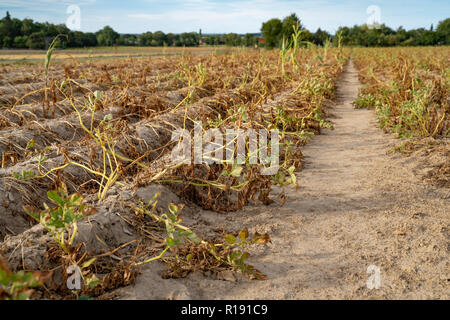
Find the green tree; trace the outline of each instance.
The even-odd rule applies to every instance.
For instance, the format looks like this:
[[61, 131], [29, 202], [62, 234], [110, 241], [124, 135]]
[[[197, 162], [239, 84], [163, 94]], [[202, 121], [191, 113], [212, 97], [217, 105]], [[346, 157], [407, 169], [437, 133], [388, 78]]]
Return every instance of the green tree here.
[[135, 46], [137, 43], [137, 38], [135, 35], [129, 34], [122, 34], [124, 35], [120, 35], [118, 42], [119, 45], [124, 46]]
[[198, 46], [200, 38], [198, 33], [192, 32], [190, 33], [182, 33], [180, 36], [180, 40], [179, 45], [182, 46]]
[[9, 12], [7, 12], [5, 17], [1, 20], [0, 21], [0, 39], [2, 39], [2, 46], [5, 42], [5, 37], [9, 37], [6, 42], [10, 42], [12, 38], [11, 38], [13, 29], [13, 25]]
[[141, 46], [150, 46], [153, 38], [153, 33], [151, 32], [147, 32], [142, 34], [138, 37], [138, 44]]
[[448, 18], [444, 20], [440, 22], [439, 22], [438, 26], [436, 30], [437, 42], [442, 45], [450, 45], [450, 18]]
[[15, 48], [27, 48], [28, 36], [24, 35], [25, 36], [18, 36], [14, 38], [14, 42], [13, 44]]
[[254, 46], [258, 43], [258, 39], [254, 34], [246, 33], [243, 39], [243, 44], [247, 47], [252, 47]]
[[241, 44], [241, 37], [238, 35], [234, 33], [230, 33], [225, 36], [225, 44], [228, 46], [240, 46]]
[[69, 40], [67, 46], [70, 47], [83, 47], [83, 33], [79, 31], [70, 31], [68, 37], [69, 35]]
[[216, 45], [220, 45], [224, 43], [224, 40], [220, 37], [222, 36], [216, 35], [214, 36], [213, 37], [213, 44]]
[[176, 37], [178, 36], [172, 33], [168, 33], [166, 36], [167, 45], [170, 46], [174, 46], [176, 43], [178, 37]]
[[[104, 46], [123, 45], [160, 46], [164, 45], [175, 46], [198, 46], [201, 38], [207, 45], [219, 45], [226, 44], [230, 46], [244, 45], [250, 47], [258, 43], [258, 37], [249, 33], [242, 37], [236, 34], [202, 36], [200, 31], [199, 33], [165, 34], [161, 31], [144, 33], [138, 36], [130, 34], [120, 35], [108, 26], [95, 33], [72, 32], [63, 24], [56, 25], [47, 22], [41, 23], [28, 19], [21, 20], [16, 18], [11, 18], [10, 12], [6, 12], [6, 16], [0, 20], [0, 46], [22, 48], [26, 46], [35, 49], [43, 49], [50, 40], [60, 34], [68, 35], [68, 40], [61, 38], [59, 42], [61, 47], [90, 47], [100, 45]], [[349, 46], [389, 46], [450, 45], [450, 18], [440, 22], [437, 28], [430, 27], [411, 30], [407, 31], [400, 26], [396, 31], [383, 24], [378, 29], [372, 29], [365, 25], [349, 27], [340, 27], [335, 35], [340, 34], [341, 44]], [[261, 30], [265, 40], [267, 48], [273, 48], [280, 45], [283, 38], [290, 40], [294, 30], [293, 26], [298, 25], [302, 31], [300, 41], [310, 41], [318, 45], [322, 45], [333, 36], [319, 28], [316, 32], [312, 34], [302, 26], [299, 18], [294, 13], [282, 19], [272, 19], [262, 24]], [[333, 41], [337, 45], [338, 37], [334, 36]]]
[[12, 46], [12, 40], [9, 36], [5, 36], [3, 39], [3, 47], [6, 48], [11, 48]]
[[156, 46], [163, 46], [165, 42], [166, 43], [167, 43], [167, 39], [165, 33], [161, 31], [156, 31], [153, 35], [153, 39], [155, 42]]
[[30, 35], [27, 42], [27, 46], [31, 49], [44, 49], [46, 44], [45, 41], [45, 37], [42, 32], [37, 32]]
[[100, 46], [113, 46], [117, 41], [120, 35], [109, 26], [106, 26], [101, 30], [97, 32], [97, 41]]
[[327, 40], [331, 40], [332, 37], [331, 36], [328, 32], [324, 31], [319, 28], [318, 28], [316, 32], [311, 35], [311, 42], [312, 42], [317, 45], [322, 46]]
[[261, 30], [262, 33], [264, 37], [267, 49], [268, 48], [273, 48], [279, 45], [283, 29], [283, 25], [280, 19], [275, 18], [263, 23]]
[[405, 29], [401, 26], [396, 30], [395, 38], [396, 37], [397, 39], [397, 43], [400, 44], [406, 40], [407, 40], [407, 34]]
[[386, 37], [385, 42], [387, 46], [398, 46], [400, 43], [397, 36], [392, 34], [387, 36]]
[[432, 46], [437, 44], [438, 42], [438, 38], [436, 33], [432, 31], [426, 30], [421, 35], [419, 40], [420, 44], [420, 45], [427, 46]]
[[22, 25], [22, 21], [16, 18], [12, 18], [14, 19], [11, 19], [11, 31], [9, 35], [12, 38], [10, 39], [14, 39], [16, 36], [20, 36], [22, 35], [21, 31]]
[[284, 37], [284, 39], [288, 40], [292, 39], [292, 35], [294, 34], [294, 27], [298, 26], [300, 31], [304, 28], [303, 27], [300, 20], [295, 13], [292, 13], [292, 14], [284, 18], [282, 22], [282, 37]]
[[56, 25], [45, 22], [41, 27], [41, 31], [44, 35], [45, 37], [52, 38], [56, 37], [59, 33], [59, 30], [58, 30]]
[[95, 34], [93, 33], [83, 33], [83, 46], [86, 47], [93, 47], [97, 46], [97, 38]]
[[24, 19], [22, 22], [21, 31], [22, 35], [28, 36], [35, 32], [37, 32], [39, 31], [35, 23], [30, 19]]

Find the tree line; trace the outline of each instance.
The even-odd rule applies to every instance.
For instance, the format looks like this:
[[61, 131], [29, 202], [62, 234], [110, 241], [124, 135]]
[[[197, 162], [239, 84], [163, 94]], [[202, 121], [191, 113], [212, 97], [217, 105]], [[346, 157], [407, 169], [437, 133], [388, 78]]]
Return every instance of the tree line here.
[[300, 40], [306, 43], [313, 43], [317, 45], [324, 45], [326, 41], [337, 43], [339, 40], [342, 45], [351, 46], [381, 47], [398, 46], [425, 46], [450, 45], [450, 17], [438, 23], [436, 30], [432, 25], [429, 29], [421, 28], [407, 31], [401, 26], [396, 31], [383, 24], [376, 26], [361, 25], [361, 26], [356, 25], [352, 27], [340, 27], [334, 36], [319, 28], [314, 34], [304, 28], [296, 14], [292, 14], [282, 20], [275, 18], [263, 23], [261, 31], [264, 37], [266, 46], [269, 48], [280, 47], [284, 39], [290, 39], [294, 31], [293, 26], [297, 26], [301, 32]]
[[166, 34], [162, 31], [148, 32], [139, 35], [131, 34], [120, 34], [114, 30], [109, 25], [95, 33], [72, 31], [63, 24], [39, 23], [29, 19], [20, 20], [16, 18], [12, 18], [8, 11], [5, 17], [0, 20], [0, 47], [7, 48], [16, 48], [43, 49], [47, 47], [52, 40], [59, 35], [67, 35], [67, 37], [59, 37], [57, 43], [57, 47], [66, 48], [105, 46], [174, 46], [180, 47], [185, 46], [198, 46], [202, 44], [211, 45], [246, 46], [253, 46], [258, 43], [258, 36], [251, 34], [247, 34], [243, 36], [232, 33], [221, 35], [202, 35], [201, 32], [193, 32], [177, 34], [170, 33]]
[[8, 11], [5, 17], [0, 20], [0, 47], [7, 48], [18, 48], [43, 49], [47, 47], [54, 37], [62, 34], [67, 36], [58, 38], [58, 47], [63, 48], [91, 47], [100, 46], [185, 46], [214, 45], [243, 46], [250, 47], [263, 45], [268, 48], [280, 47], [284, 39], [290, 39], [296, 25], [301, 32], [299, 40], [305, 43], [313, 43], [317, 45], [340, 41], [343, 45], [356, 46], [415, 46], [450, 45], [450, 18], [440, 22], [436, 29], [432, 26], [428, 29], [423, 28], [406, 31], [401, 27], [396, 30], [391, 29], [383, 24], [377, 28], [370, 28], [366, 25], [339, 28], [335, 35], [320, 29], [313, 33], [305, 29], [296, 14], [292, 14], [282, 19], [275, 18], [263, 23], [261, 30], [263, 39], [257, 34], [251, 34], [239, 35], [235, 33], [231, 33], [220, 35], [202, 35], [201, 31], [177, 34], [170, 33], [166, 34], [162, 31], [148, 32], [139, 35], [131, 34], [120, 34], [108, 26], [95, 33], [72, 31], [63, 24], [40, 23], [29, 19], [22, 20], [11, 17]]

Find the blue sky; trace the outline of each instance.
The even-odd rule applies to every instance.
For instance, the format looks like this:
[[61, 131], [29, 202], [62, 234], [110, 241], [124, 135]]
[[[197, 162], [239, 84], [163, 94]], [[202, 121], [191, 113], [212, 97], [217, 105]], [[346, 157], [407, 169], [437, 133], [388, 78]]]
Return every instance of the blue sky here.
[[40, 22], [65, 23], [70, 14], [65, 13], [70, 4], [78, 5], [81, 10], [81, 30], [93, 32], [108, 24], [120, 33], [136, 33], [159, 30], [176, 33], [203, 30], [203, 33], [213, 33], [234, 32], [238, 33], [259, 32], [262, 22], [274, 17], [281, 18], [293, 12], [297, 14], [308, 29], [314, 31], [319, 27], [333, 33], [341, 25], [349, 26], [366, 23], [370, 15], [366, 11], [369, 6], [374, 5], [379, 6], [381, 22], [395, 28], [402, 26], [407, 29], [422, 27], [429, 28], [431, 24], [437, 25], [440, 20], [450, 17], [450, 1], [446, 0], [421, 1], [415, 0], [367, 0], [280, 0], [276, 1], [264, 0], [182, 0], [138, 0], [132, 1], [104, 0], [0, 0], [0, 13], [2, 17], [8, 9], [13, 17], [23, 18], [28, 17]]

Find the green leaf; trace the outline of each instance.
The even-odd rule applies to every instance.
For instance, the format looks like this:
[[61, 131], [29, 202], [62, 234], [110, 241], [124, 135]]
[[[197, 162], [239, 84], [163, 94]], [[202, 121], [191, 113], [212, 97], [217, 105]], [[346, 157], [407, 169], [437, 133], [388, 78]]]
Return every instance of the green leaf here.
[[25, 170], [21, 173], [23, 174], [23, 179], [26, 181], [34, 179], [36, 175], [35, 174], [34, 172], [30, 170], [30, 171]]
[[169, 209], [170, 213], [174, 214], [172, 215], [177, 215], [177, 214], [179, 210], [178, 206], [174, 205], [176, 204], [171, 203], [170, 205], [169, 203]]
[[236, 251], [232, 252], [230, 256], [231, 260], [235, 265], [240, 257], [241, 257], [242, 253], [242, 252], [238, 250], [239, 251]]
[[[96, 100], [98, 100], [102, 98], [103, 94], [103, 92], [102, 91], [98, 91], [98, 90], [94, 92], [94, 96]], [[112, 115], [111, 114], [107, 114], [109, 115], [105, 116], [105, 118], [107, 117], [111, 117], [111, 119], [105, 121], [108, 121], [112, 119]]]
[[155, 203], [156, 203], [158, 196], [159, 198], [161, 194], [159, 191], [158, 194], [157, 192], [149, 202], [149, 206]]
[[36, 175], [35, 174], [33, 171], [29, 170], [24, 170], [20, 173], [14, 172], [12, 173], [15, 179], [23, 181], [26, 181], [34, 179]]
[[104, 121], [107, 122], [111, 121], [113, 118], [112, 114], [109, 114], [104, 117]]
[[290, 175], [290, 181], [287, 182], [290, 184], [292, 183], [296, 188], [298, 186], [296, 174], [295, 176], [295, 167], [293, 166], [289, 168], [288, 171]]
[[25, 282], [32, 282], [34, 278], [34, 276], [30, 273], [23, 274], [22, 272], [21, 277], [22, 275], [22, 281]]
[[92, 289], [98, 286], [101, 282], [101, 280], [96, 277], [97, 276], [93, 274], [93, 275], [88, 278], [87, 278], [85, 282], [87, 287], [90, 289]]
[[195, 244], [199, 244], [200, 242], [200, 241], [195, 233], [191, 233], [186, 237]]
[[72, 194], [69, 199], [71, 207], [72, 206], [73, 206], [77, 207], [82, 205], [83, 198], [80, 195], [76, 194]]
[[240, 177], [243, 170], [243, 167], [239, 166], [239, 167], [234, 168], [231, 173], [232, 176], [235, 177]]
[[237, 241], [236, 237], [232, 235], [227, 235], [225, 236], [225, 240], [228, 244], [232, 245], [236, 243]]
[[38, 160], [39, 165], [43, 165], [48, 159], [48, 157], [44, 156], [39, 156], [37, 160]]
[[26, 149], [27, 150], [34, 148], [35, 144], [35, 139], [31, 139], [27, 144]]
[[248, 252], [244, 252], [244, 254], [243, 252], [239, 260], [239, 263], [242, 265], [246, 262], [244, 261], [250, 257], [250, 254]]
[[166, 242], [167, 246], [172, 247], [177, 247], [180, 243], [180, 241], [173, 238], [168, 237], [167, 239], [166, 237]]
[[82, 269], [89, 267], [91, 265], [96, 261], [96, 258], [93, 258], [89, 260], [82, 264]]
[[46, 56], [45, 65], [45, 75], [47, 76], [48, 74], [50, 62], [53, 51], [53, 48], [50, 48], [47, 52]]
[[29, 299], [29, 295], [26, 293], [19, 293], [17, 296], [16, 300], [22, 301], [27, 300]]
[[0, 284], [4, 286], [5, 286], [9, 285], [10, 279], [9, 281], [9, 277], [6, 276], [6, 271], [4, 270], [0, 270]]
[[172, 224], [171, 225], [169, 221], [165, 221], [166, 226], [166, 230], [169, 235], [172, 236], [174, 234], [175, 230], [174, 226]]
[[60, 206], [64, 206], [65, 202], [59, 195], [57, 191], [51, 191], [47, 192], [48, 199], [50, 200], [55, 204]]

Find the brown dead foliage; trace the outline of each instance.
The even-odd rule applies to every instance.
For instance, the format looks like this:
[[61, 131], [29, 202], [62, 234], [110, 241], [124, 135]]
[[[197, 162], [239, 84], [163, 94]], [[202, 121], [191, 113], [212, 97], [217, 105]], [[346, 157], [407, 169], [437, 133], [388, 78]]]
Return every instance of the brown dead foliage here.
[[[349, 53], [339, 50], [330, 50], [324, 59], [316, 51], [301, 49], [296, 57], [299, 67], [289, 62], [281, 69], [278, 51], [263, 52], [250, 50], [226, 55], [191, 56], [145, 59], [127, 59], [97, 63], [70, 61], [63, 65], [55, 65], [51, 68], [48, 88], [43, 87], [44, 79], [31, 76], [13, 91], [8, 91], [0, 82], [0, 92], [4, 92], [4, 107], [0, 109], [0, 151], [2, 155], [2, 168], [0, 172], [0, 199], [6, 206], [0, 213], [10, 219], [10, 211], [19, 214], [23, 205], [32, 205], [37, 209], [42, 209], [47, 191], [62, 187], [70, 193], [79, 193], [88, 196], [97, 193], [106, 180], [94, 172], [111, 175], [114, 167], [117, 172], [116, 183], [137, 188], [156, 183], [164, 184], [176, 192], [186, 203], [193, 203], [203, 208], [219, 212], [237, 211], [252, 201], [260, 201], [267, 205], [274, 202], [269, 197], [272, 186], [295, 184], [292, 178], [295, 171], [301, 168], [301, 147], [311, 135], [318, 134], [326, 125], [326, 105], [334, 96], [335, 84]], [[71, 247], [69, 257], [51, 242], [46, 249], [40, 271], [44, 280], [47, 275], [44, 287], [39, 292], [41, 298], [75, 298], [65, 285], [68, 278], [66, 271], [70, 261], [81, 264], [97, 256], [95, 261], [83, 270], [86, 276], [96, 275], [99, 279], [97, 287], [84, 289], [79, 294], [98, 297], [109, 291], [133, 283], [139, 270], [133, 266], [138, 258], [157, 254], [165, 240], [161, 226], [142, 219], [127, 219], [127, 223], [142, 236], [132, 246], [114, 249], [108, 253], [93, 252], [86, 249], [85, 242]], [[181, 128], [193, 131], [194, 122], [203, 122], [203, 129], [278, 129], [281, 133], [281, 167], [276, 177], [261, 175], [262, 164], [244, 165], [239, 176], [222, 174], [233, 169], [231, 165], [223, 163], [179, 166], [169, 169], [168, 160], [175, 143], [171, 141], [172, 132]], [[170, 269], [164, 277], [182, 277], [195, 270], [220, 272], [230, 269], [230, 265], [219, 259], [204, 245], [187, 245], [174, 250], [168, 262]], [[98, 146], [99, 135], [110, 142], [109, 153]], [[224, 247], [215, 253], [224, 259], [232, 254], [232, 249]], [[246, 271], [258, 279], [264, 279], [262, 273], [248, 265]], [[107, 156], [116, 156], [117, 167], [105, 165]], [[29, 179], [12, 178], [13, 173], [24, 176], [32, 172], [35, 176]], [[12, 231], [19, 233], [30, 226], [28, 221]], [[1, 79], [13, 83], [17, 75], [11, 73], [10, 78]], [[38, 167], [37, 161], [43, 157], [45, 161]], [[61, 166], [75, 162], [81, 166]], [[106, 193], [106, 202], [112, 197], [112, 193]], [[242, 260], [248, 257], [248, 253], [242, 253]], [[268, 237], [261, 236], [262, 241], [269, 241]], [[44, 178], [38, 176], [50, 171]]]

